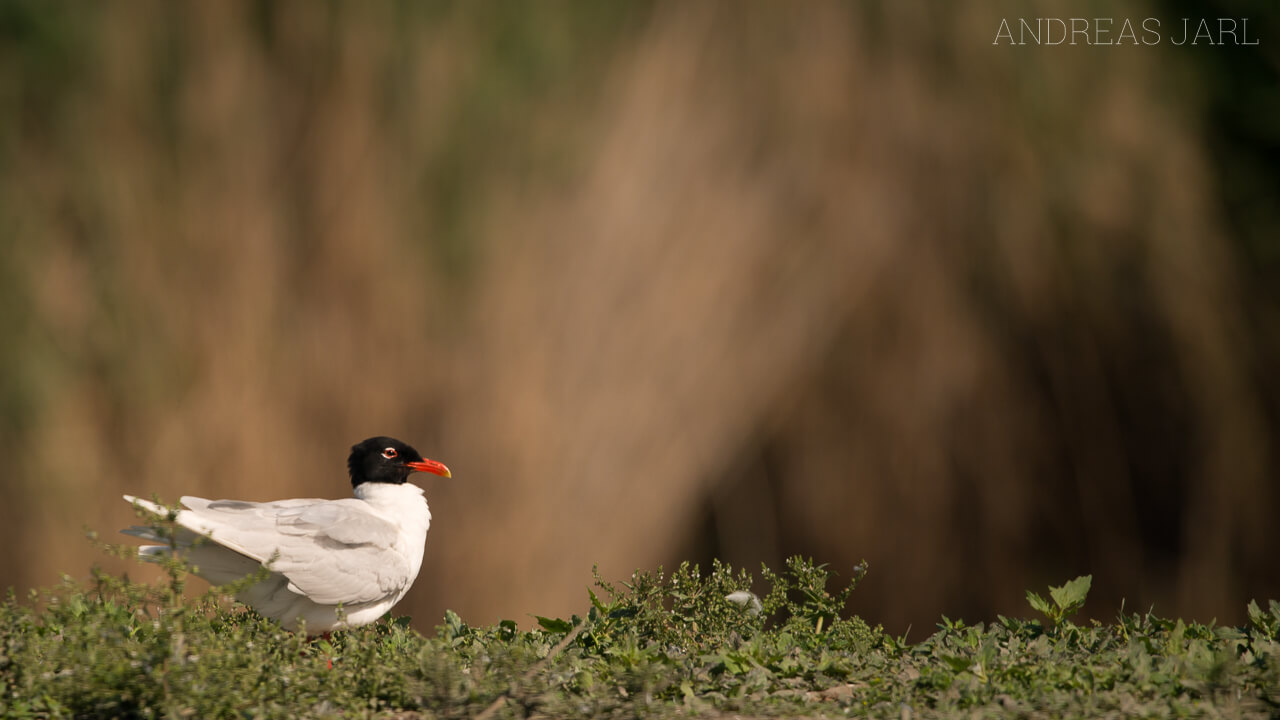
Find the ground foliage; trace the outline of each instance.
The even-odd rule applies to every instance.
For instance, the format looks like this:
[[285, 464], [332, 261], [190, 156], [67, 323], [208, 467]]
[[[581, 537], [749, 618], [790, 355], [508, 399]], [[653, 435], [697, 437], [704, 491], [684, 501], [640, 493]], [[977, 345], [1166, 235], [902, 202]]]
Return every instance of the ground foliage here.
[[596, 576], [585, 615], [564, 619], [533, 616], [537, 627], [523, 631], [513, 620], [476, 628], [449, 611], [433, 637], [419, 635], [400, 617], [314, 641], [285, 630], [213, 591], [195, 600], [184, 598], [185, 568], [172, 563], [168, 582], [148, 586], [98, 572], [89, 583], [70, 582], [22, 600], [10, 596], [0, 609], [0, 711], [5, 717], [591, 717], [715, 716], [720, 714], [901, 717], [1046, 716], [1272, 716], [1280, 711], [1280, 604], [1249, 605], [1251, 621], [1245, 628], [1217, 627], [1161, 618], [1151, 612], [1124, 614], [1111, 624], [1075, 624], [1070, 617], [1084, 602], [1091, 582], [1087, 576], [1051, 589], [1049, 599], [1027, 593], [1037, 619], [1005, 618], [971, 625], [944, 617], [935, 634], [915, 645], [841, 612], [866, 569], [863, 565], [835, 579], [829, 568], [793, 557], [779, 573], [764, 568], [759, 578], [716, 562], [707, 573], [686, 563], [672, 572], [638, 572], [617, 585]]

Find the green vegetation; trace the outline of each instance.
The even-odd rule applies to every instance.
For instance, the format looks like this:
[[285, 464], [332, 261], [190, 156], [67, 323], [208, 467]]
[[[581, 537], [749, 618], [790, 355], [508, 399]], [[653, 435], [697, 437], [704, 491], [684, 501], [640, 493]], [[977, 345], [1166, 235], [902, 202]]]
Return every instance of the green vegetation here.
[[828, 569], [794, 557], [781, 573], [762, 573], [763, 595], [750, 594], [754, 578], [716, 562], [706, 575], [687, 563], [672, 573], [637, 573], [618, 586], [597, 577], [585, 618], [537, 618], [537, 629], [522, 632], [512, 620], [477, 629], [449, 611], [434, 637], [423, 637], [399, 617], [316, 641], [286, 631], [211, 592], [194, 601], [183, 599], [184, 568], [170, 566], [169, 582], [148, 586], [99, 573], [88, 586], [69, 581], [24, 603], [11, 596], [0, 610], [0, 714], [6, 717], [477, 717], [618, 717], [737, 714], [895, 717], [1185, 715], [1267, 716], [1280, 708], [1280, 604], [1250, 605], [1250, 627], [1221, 628], [1159, 618], [1151, 613], [1120, 616], [1114, 624], [1074, 624], [1069, 616], [1084, 603], [1088, 577], [1051, 589], [1052, 604], [1028, 594], [1045, 621], [1000, 617], [995, 623], [970, 625], [945, 618], [934, 635], [915, 645], [840, 613], [866, 569], [860, 565], [841, 589], [831, 590]]

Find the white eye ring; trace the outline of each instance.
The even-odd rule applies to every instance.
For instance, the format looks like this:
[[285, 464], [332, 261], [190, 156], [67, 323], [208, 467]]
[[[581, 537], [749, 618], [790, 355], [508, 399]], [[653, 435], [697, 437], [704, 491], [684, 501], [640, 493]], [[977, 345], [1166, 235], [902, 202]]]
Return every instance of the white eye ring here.
[[398, 453], [395, 448], [391, 447], [387, 447], [382, 451], [382, 456], [387, 459], [393, 459], [397, 457]]

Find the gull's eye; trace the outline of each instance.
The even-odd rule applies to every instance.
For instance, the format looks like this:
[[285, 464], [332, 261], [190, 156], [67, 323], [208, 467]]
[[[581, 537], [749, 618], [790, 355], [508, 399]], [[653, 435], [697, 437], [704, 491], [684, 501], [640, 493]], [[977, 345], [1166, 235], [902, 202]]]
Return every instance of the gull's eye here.
[[382, 457], [389, 459], [394, 459], [399, 455], [396, 449], [392, 447], [386, 447], [382, 453]]

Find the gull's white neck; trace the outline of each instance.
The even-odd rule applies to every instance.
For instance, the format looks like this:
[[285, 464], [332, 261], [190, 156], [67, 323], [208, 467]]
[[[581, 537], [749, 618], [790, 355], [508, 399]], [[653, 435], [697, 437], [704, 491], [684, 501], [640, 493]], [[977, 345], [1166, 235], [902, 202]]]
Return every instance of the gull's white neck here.
[[396, 484], [373, 482], [365, 482], [353, 488], [353, 495], [357, 498], [373, 504], [410, 502], [419, 497], [423, 496], [423, 489], [411, 483]]
[[424, 538], [430, 522], [431, 516], [425, 497], [423, 489], [411, 483], [397, 484], [366, 482], [354, 487], [353, 494], [356, 498], [365, 502], [376, 512], [406, 531], [419, 529]]

